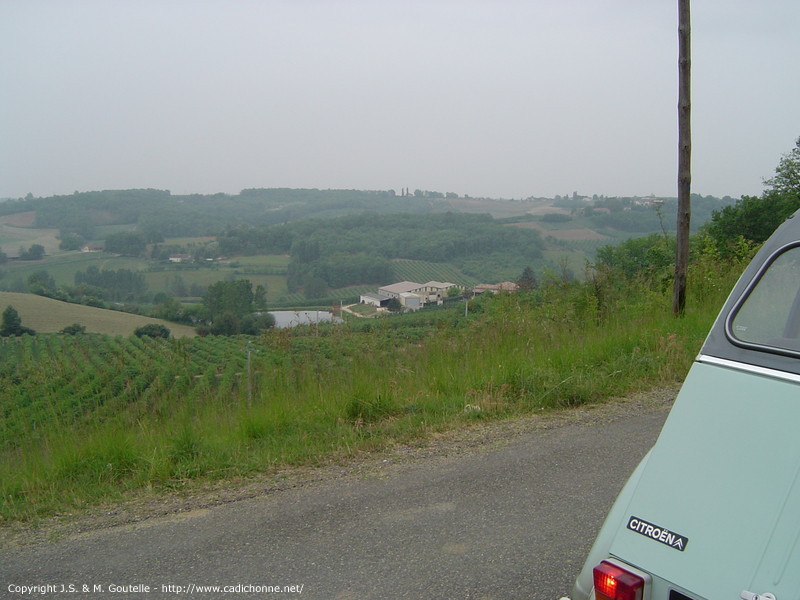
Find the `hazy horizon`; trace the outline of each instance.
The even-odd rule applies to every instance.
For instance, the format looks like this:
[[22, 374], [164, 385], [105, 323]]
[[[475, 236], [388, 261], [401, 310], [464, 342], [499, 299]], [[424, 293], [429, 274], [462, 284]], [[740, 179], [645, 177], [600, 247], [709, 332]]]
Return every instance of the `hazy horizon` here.
[[[64, 197], [80, 193], [119, 191], [127, 191], [141, 189], [154, 189], [167, 192], [172, 196], [212, 196], [222, 194], [231, 197], [237, 197], [243, 190], [252, 188], [244, 188], [238, 192], [195, 192], [189, 191], [182, 193], [176, 193], [171, 190], [156, 188], [113, 188], [76, 190], [66, 193], [57, 193], [44, 196], [38, 196], [31, 194], [32, 198]], [[546, 200], [552, 201], [565, 196], [557, 194], [550, 196], [530, 196], [523, 198], [497, 197], [472, 195], [467, 192], [457, 195], [458, 199], [509, 201], [510, 202]], [[377, 193], [394, 192], [397, 197], [401, 197], [401, 190], [390, 188], [382, 190], [370, 189], [342, 188], [254, 188], [256, 189], [286, 189], [297, 190], [310, 189], [324, 191], [338, 191], [373, 192]], [[589, 198], [596, 196], [603, 198], [648, 198], [650, 194], [641, 195], [629, 194], [620, 194], [611, 196], [590, 193], [586, 194], [578, 193], [579, 197]], [[27, 198], [27, 193], [25, 196], [13, 197], [0, 197], [0, 202], [23, 200]], [[721, 200], [728, 198], [737, 199], [731, 195], [717, 196], [710, 194], [700, 194], [706, 197], [715, 197]], [[677, 193], [670, 195], [653, 195], [659, 198], [672, 198], [677, 200]], [[439, 190], [422, 190], [423, 192], [446, 193]], [[414, 195], [414, 190], [408, 190], [410, 195]], [[698, 194], [694, 190], [692, 194]]]
[[[107, 189], [156, 188], [179, 194], [236, 194], [245, 188], [300, 188], [382, 190], [409, 188], [480, 197], [516, 199], [570, 194], [617, 196], [677, 196], [677, 2], [628, 0], [500, 1], [276, 0], [153, 0], [106, 2], [98, 0], [0, 0], [0, 88], [0, 197], [46, 196]], [[692, 71], [693, 193], [722, 197], [761, 194], [763, 184], [800, 135], [800, 72], [795, 64], [800, 53], [800, 4], [794, 0], [709, 0], [692, 6]]]

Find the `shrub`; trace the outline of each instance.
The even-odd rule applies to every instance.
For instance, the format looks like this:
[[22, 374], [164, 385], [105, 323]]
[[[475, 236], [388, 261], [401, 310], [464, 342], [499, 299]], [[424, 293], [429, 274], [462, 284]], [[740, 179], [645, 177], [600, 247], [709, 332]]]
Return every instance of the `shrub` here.
[[59, 333], [67, 335], [75, 335], [82, 334], [86, 333], [86, 326], [81, 325], [77, 323], [68, 326], [62, 329]]
[[170, 337], [170, 330], [162, 324], [152, 323], [138, 328], [134, 331], [134, 335], [138, 337], [145, 337], [162, 338], [166, 339]]
[[25, 334], [34, 335], [35, 331], [22, 325], [21, 320], [18, 313], [14, 307], [9, 304], [2, 314], [2, 324], [0, 324], [0, 337], [20, 336]]

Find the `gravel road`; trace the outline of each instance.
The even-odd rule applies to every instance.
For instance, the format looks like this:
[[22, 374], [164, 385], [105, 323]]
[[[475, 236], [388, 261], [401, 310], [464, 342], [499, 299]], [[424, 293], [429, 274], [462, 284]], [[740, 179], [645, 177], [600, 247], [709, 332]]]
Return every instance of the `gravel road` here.
[[[326, 600], [387, 599], [555, 599], [568, 591], [606, 512], [623, 483], [658, 435], [676, 390], [664, 389], [600, 405], [480, 426], [434, 438], [418, 446], [401, 447], [346, 463], [286, 472], [277, 477], [167, 498], [144, 498], [74, 518], [56, 520], [35, 530], [4, 528], [0, 554], [0, 597], [21, 598], [24, 593], [46, 598], [302, 598]], [[220, 586], [215, 590], [203, 590], [198, 586]]]

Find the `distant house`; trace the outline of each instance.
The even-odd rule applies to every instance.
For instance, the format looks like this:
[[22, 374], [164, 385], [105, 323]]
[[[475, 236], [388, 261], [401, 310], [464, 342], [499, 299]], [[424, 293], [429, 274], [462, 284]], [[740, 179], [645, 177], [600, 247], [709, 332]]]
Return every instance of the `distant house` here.
[[447, 282], [430, 281], [422, 286], [422, 290], [426, 296], [426, 302], [436, 302], [441, 304], [448, 295], [449, 290], [452, 288], [461, 288], [455, 284]]
[[481, 294], [488, 291], [496, 294], [502, 291], [512, 292], [520, 290], [517, 283], [507, 281], [497, 284], [478, 284], [473, 289], [474, 294]]
[[432, 281], [423, 284], [407, 281], [401, 282], [382, 287], [378, 289], [378, 294], [394, 298], [401, 299], [401, 294], [415, 294], [421, 298], [420, 306], [426, 303], [433, 302], [441, 303], [447, 296], [450, 289], [455, 287], [461, 289], [456, 284], [444, 282]]
[[644, 197], [637, 197], [633, 199], [632, 204], [638, 207], [656, 207], [660, 206], [664, 203], [663, 199], [658, 198], [652, 194]]
[[168, 260], [172, 263], [178, 263], [191, 262], [192, 258], [190, 254], [175, 254], [170, 256]]
[[381, 287], [378, 290], [378, 295], [382, 295], [391, 298], [400, 298], [400, 295], [404, 293], [418, 293], [423, 289], [423, 285], [415, 282], [404, 281], [401, 282]]
[[99, 244], [95, 243], [85, 243], [81, 248], [81, 252], [99, 252], [103, 250], [103, 246]]
[[360, 295], [360, 303], [372, 305], [378, 307], [383, 307], [387, 304], [391, 297], [380, 294], [367, 293]]
[[399, 299], [401, 304], [405, 309], [412, 310], [416, 310], [421, 309], [424, 303], [423, 297], [418, 294], [409, 292], [404, 292], [400, 294]]

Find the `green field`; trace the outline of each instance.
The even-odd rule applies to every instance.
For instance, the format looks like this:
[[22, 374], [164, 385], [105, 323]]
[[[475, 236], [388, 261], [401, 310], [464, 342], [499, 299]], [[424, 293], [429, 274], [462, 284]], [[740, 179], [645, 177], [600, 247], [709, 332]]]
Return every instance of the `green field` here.
[[20, 247], [27, 249], [34, 244], [39, 244], [43, 246], [48, 253], [57, 252], [59, 243], [57, 229], [39, 229], [28, 227], [22, 227], [5, 222], [8, 218], [0, 219], [0, 250], [8, 254], [15, 254], [19, 251]]
[[60, 251], [46, 256], [43, 260], [33, 261], [14, 261], [0, 267], [0, 274], [4, 274], [0, 280], [0, 289], [8, 289], [10, 284], [16, 281], [25, 282], [32, 273], [43, 270], [47, 271], [53, 278], [58, 286], [74, 286], [74, 277], [76, 272], [85, 270], [91, 266], [95, 266], [99, 269], [126, 269], [134, 271], [139, 271], [147, 268], [148, 262], [144, 259], [116, 256], [102, 253], [66, 252]]
[[87, 253], [74, 251], [69, 252], [59, 251], [39, 261], [14, 261], [0, 267], [0, 289], [11, 291], [25, 291], [25, 283], [32, 273], [44, 270], [51, 275], [59, 287], [74, 285], [76, 273], [94, 266], [101, 270], [115, 270], [124, 269], [143, 273], [150, 292], [156, 294], [162, 292], [174, 297], [176, 277], [180, 279], [187, 288], [196, 285], [204, 288], [220, 280], [249, 279], [254, 285], [264, 285], [267, 290], [267, 301], [275, 304], [289, 295], [286, 287], [285, 274], [289, 256], [267, 256], [241, 257], [233, 260], [196, 264], [177, 264], [157, 262], [139, 258], [112, 255], [100, 252]]
[[174, 337], [192, 337], [196, 335], [194, 328], [142, 316], [116, 311], [63, 302], [31, 294], [0, 292], [0, 312], [8, 306], [13, 306], [20, 315], [23, 325], [32, 329], [39, 333], [57, 332], [68, 326], [76, 323], [85, 326], [88, 333], [129, 336], [139, 327], [152, 323], [159, 323], [168, 327]]

